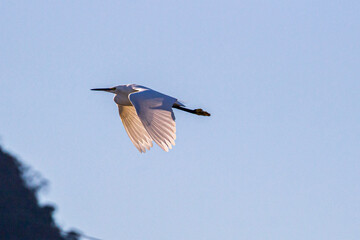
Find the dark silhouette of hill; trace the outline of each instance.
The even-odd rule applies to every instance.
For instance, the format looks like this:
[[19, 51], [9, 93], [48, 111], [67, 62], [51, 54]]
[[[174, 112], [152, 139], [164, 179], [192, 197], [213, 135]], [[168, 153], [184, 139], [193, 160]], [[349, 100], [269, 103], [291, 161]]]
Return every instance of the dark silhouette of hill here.
[[30, 176], [26, 177], [28, 173], [29, 169], [27, 168], [14, 157], [2, 150], [0, 145], [0, 239], [9, 240], [79, 240], [81, 235], [73, 231], [65, 234], [54, 221], [53, 214], [55, 207], [51, 205], [40, 206], [36, 193], [42, 187], [42, 183], [34, 183]]

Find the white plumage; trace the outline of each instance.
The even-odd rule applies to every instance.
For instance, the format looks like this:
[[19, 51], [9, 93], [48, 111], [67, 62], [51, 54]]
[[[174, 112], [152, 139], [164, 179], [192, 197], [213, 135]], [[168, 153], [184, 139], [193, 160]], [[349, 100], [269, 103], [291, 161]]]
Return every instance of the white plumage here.
[[177, 99], [153, 90], [146, 87], [134, 84], [129, 84], [127, 85], [121, 85], [111, 88], [103, 88], [91, 89], [93, 90], [110, 92], [115, 94], [114, 99], [115, 103], [118, 105], [119, 113], [125, 129], [129, 137], [135, 146], [141, 153], [150, 149], [153, 145], [152, 141], [159, 145], [164, 151], [169, 151], [175, 143], [176, 135], [176, 130], [175, 117], [172, 108], [176, 108], [181, 110], [199, 115], [210, 116], [208, 113], [200, 109], [191, 110], [184, 107]]

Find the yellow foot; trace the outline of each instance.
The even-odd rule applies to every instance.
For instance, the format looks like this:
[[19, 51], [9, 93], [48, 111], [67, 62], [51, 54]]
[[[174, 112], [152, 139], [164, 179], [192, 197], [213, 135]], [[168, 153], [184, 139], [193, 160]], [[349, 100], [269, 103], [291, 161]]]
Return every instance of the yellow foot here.
[[198, 115], [207, 116], [211, 116], [211, 114], [207, 112], [202, 110], [203, 109], [195, 109], [195, 113]]

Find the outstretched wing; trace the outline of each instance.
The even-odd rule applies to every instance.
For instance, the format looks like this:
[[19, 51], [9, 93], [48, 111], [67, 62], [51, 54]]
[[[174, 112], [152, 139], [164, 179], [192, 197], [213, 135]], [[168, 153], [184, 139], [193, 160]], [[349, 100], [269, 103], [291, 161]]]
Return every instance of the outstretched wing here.
[[176, 134], [176, 130], [175, 117], [172, 108], [173, 104], [177, 101], [177, 99], [163, 94], [150, 89], [143, 90], [129, 94], [129, 99], [135, 108], [138, 116], [143, 125], [153, 140], [165, 151], [167, 151], [172, 148], [172, 145], [175, 145]]
[[152, 139], [144, 127], [142, 123], [137, 115], [135, 108], [132, 106], [124, 106], [118, 105], [119, 113], [124, 126], [127, 133], [133, 143], [140, 153], [145, 152], [147, 148], [148, 150], [153, 146]]

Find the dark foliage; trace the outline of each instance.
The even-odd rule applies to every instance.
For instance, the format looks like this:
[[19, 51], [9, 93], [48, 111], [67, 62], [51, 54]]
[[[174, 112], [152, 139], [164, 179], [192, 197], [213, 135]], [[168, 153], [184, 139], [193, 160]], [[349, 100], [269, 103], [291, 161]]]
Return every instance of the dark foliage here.
[[61, 230], [55, 223], [52, 215], [55, 209], [54, 207], [50, 205], [40, 206], [36, 194], [42, 185], [33, 183], [25, 177], [27, 170], [19, 161], [9, 154], [3, 151], [0, 146], [0, 239], [13, 240], [78, 240], [80, 235], [75, 232], [71, 232], [63, 235]]

